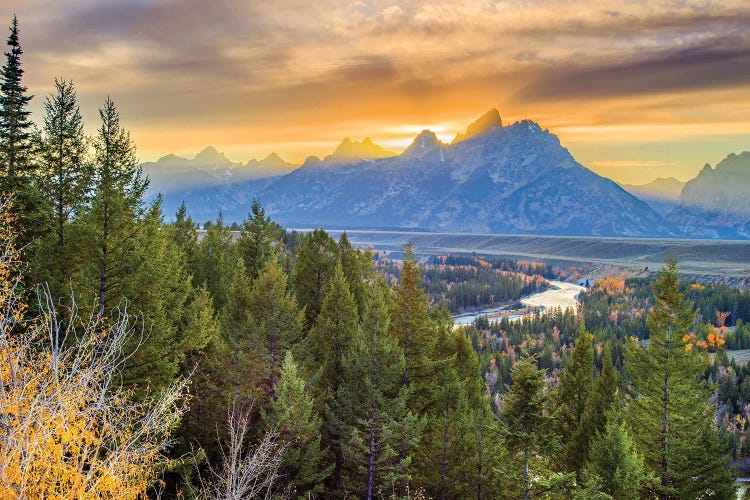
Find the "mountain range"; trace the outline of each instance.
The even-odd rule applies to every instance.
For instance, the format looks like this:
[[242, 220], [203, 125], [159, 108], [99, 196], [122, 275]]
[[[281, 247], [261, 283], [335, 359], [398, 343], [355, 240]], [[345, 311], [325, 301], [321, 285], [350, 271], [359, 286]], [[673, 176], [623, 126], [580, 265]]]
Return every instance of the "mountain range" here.
[[[721, 187], [730, 178], [750, 174], [750, 153], [728, 157], [713, 169], [708, 165], [697, 178], [683, 185], [675, 179], [661, 179], [644, 186], [621, 186], [579, 164], [554, 135], [528, 119], [505, 126], [494, 108], [459, 133], [450, 144], [442, 143], [429, 129], [420, 133], [403, 153], [397, 154], [375, 145], [368, 137], [360, 142], [345, 138], [332, 154], [321, 159], [311, 156], [298, 168], [273, 154], [262, 160], [252, 160], [245, 164], [234, 163], [213, 148], [206, 148], [193, 161], [171, 155], [143, 166], [151, 181], [150, 194], [163, 193], [165, 213], [172, 214], [183, 201], [195, 221], [213, 220], [220, 211], [226, 221], [240, 221], [246, 217], [251, 200], [258, 197], [274, 220], [286, 226], [412, 229], [445, 232], [650, 237], [749, 237], [750, 218], [740, 205], [722, 196]], [[733, 186], [747, 194], [748, 181]], [[728, 206], [733, 208], [732, 216], [720, 217]]]

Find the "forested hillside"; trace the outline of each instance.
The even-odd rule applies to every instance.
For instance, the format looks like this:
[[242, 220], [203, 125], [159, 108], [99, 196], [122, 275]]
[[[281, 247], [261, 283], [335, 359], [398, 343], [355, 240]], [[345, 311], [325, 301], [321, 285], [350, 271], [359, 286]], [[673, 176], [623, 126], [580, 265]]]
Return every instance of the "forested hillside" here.
[[[271, 220], [260, 203], [252, 202], [237, 239], [219, 217], [199, 240], [196, 225], [183, 206], [166, 225], [159, 202], [143, 203], [148, 181], [140, 172], [133, 144], [112, 98], [102, 104], [94, 137], [86, 137], [73, 83], [58, 79], [34, 128], [28, 110], [17, 24], [14, 19], [0, 87], [0, 189], [5, 195], [0, 214], [0, 497], [17, 498], [651, 498], [733, 498], [735, 487], [726, 422], [716, 425], [715, 371], [727, 364], [709, 361], [689, 293], [680, 284], [675, 261], [669, 261], [654, 282], [653, 296], [627, 291], [624, 284], [604, 282], [583, 301], [583, 309], [499, 324], [454, 329], [446, 303], [456, 310], [482, 304], [471, 301], [480, 284], [494, 283], [493, 299], [512, 300], [539, 287], [551, 269], [527, 263], [471, 265], [453, 256], [421, 266], [408, 244], [394, 274], [377, 269], [371, 252], [353, 248], [344, 234], [337, 242], [322, 230], [289, 234]], [[627, 312], [633, 321], [619, 331], [620, 316], [602, 315], [597, 304], [612, 297], [635, 301]], [[737, 297], [736, 342], [745, 313], [746, 297]], [[442, 287], [448, 275], [456, 287]]]

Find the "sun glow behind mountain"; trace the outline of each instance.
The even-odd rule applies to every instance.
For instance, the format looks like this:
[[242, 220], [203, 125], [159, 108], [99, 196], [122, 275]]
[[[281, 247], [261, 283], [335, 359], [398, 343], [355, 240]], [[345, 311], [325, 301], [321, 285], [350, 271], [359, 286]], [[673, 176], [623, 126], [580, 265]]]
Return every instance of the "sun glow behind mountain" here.
[[142, 160], [153, 160], [167, 153], [189, 155], [211, 143], [237, 162], [274, 153], [299, 164], [307, 155], [328, 155], [344, 137], [371, 139], [396, 153], [404, 149], [423, 128], [432, 130], [447, 143], [481, 112], [495, 105], [506, 123], [529, 118], [556, 133], [582, 163], [621, 182], [647, 182], [657, 177], [692, 178], [705, 162], [748, 148], [750, 137], [750, 6], [743, 0], [641, 3], [622, 0], [481, 1], [467, 0], [444, 2], [377, 0], [344, 4], [332, 0], [263, 2], [178, 0], [123, 0], [119, 2], [30, 0], [22, 2], [0, 1], [7, 18], [18, 13], [26, 55], [25, 70], [37, 115], [56, 75], [75, 81], [88, 127], [95, 128], [98, 108], [109, 93], [122, 109], [123, 124], [131, 131]]

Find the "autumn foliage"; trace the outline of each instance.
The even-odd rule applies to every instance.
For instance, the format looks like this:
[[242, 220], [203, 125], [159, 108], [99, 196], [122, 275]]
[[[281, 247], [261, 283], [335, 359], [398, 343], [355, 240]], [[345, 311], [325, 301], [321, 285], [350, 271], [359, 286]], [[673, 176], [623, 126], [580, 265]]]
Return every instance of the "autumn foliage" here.
[[[125, 310], [106, 326], [96, 322], [96, 316], [83, 325], [72, 316], [63, 329], [44, 289], [39, 290], [38, 317], [25, 317], [26, 308], [19, 298], [20, 271], [8, 201], [0, 207], [0, 325], [0, 429], [0, 498], [135, 498], [143, 495], [167, 463], [164, 453], [170, 442], [168, 436], [180, 418], [184, 406], [178, 405], [184, 383], [175, 384], [163, 393], [134, 404], [126, 393], [117, 388], [117, 375], [123, 363], [123, 345], [135, 335], [131, 319]], [[66, 342], [68, 336], [75, 337], [75, 342]], [[79, 323], [78, 331], [72, 327]]]

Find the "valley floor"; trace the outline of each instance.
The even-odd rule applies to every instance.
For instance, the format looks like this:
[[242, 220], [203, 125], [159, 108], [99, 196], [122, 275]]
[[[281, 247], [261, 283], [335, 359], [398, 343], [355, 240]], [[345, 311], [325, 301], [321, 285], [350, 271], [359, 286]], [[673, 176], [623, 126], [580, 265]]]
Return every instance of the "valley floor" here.
[[[479, 254], [533, 259], [575, 264], [589, 264], [594, 267], [619, 266], [631, 272], [659, 269], [667, 256], [672, 255], [678, 259], [682, 272], [688, 275], [723, 278], [730, 278], [741, 282], [739, 286], [750, 285], [750, 241], [589, 237], [504, 235], [365, 230], [346, 230], [347, 235], [354, 245], [373, 245], [379, 249], [390, 250], [400, 250], [406, 242], [412, 241], [418, 253], [431, 255], [451, 253], [455, 254], [475, 252]], [[343, 230], [328, 230], [336, 238]]]

